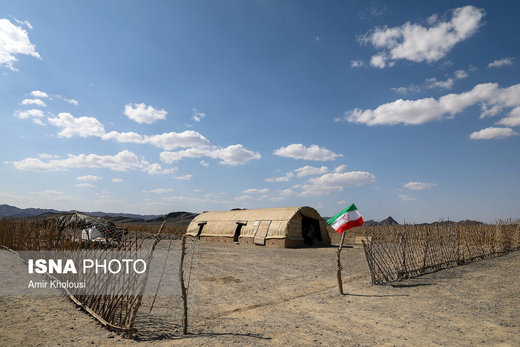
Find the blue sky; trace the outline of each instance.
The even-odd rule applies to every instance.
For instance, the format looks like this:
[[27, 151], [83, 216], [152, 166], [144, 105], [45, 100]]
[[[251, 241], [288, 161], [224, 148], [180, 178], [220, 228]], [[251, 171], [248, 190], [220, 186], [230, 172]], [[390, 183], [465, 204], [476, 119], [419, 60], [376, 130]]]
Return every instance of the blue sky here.
[[354, 201], [365, 219], [383, 219], [390, 215], [399, 221], [428, 222], [443, 219], [476, 219], [486, 221], [520, 216], [520, 135], [520, 49], [518, 44], [520, 4], [515, 2], [473, 1], [416, 2], [314, 1], [4, 1], [0, 6], [0, 142], [0, 203], [29, 207], [154, 214], [181, 210], [194, 211], [309, 205], [328, 217]]

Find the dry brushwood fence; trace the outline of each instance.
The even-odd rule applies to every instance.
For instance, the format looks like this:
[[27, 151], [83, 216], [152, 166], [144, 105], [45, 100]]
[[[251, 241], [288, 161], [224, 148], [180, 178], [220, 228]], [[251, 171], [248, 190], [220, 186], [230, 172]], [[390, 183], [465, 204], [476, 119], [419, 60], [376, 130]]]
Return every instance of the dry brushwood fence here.
[[383, 227], [366, 228], [364, 246], [365, 253], [373, 284], [380, 284], [415, 277], [442, 269], [470, 263], [478, 260], [495, 257], [520, 249], [520, 223], [507, 222], [499, 222], [495, 225], [470, 225], [451, 223], [442, 223], [424, 226], [410, 225]]
[[[58, 218], [21, 219], [17, 220], [6, 218], [0, 219], [0, 247], [7, 249], [14, 252], [25, 261], [28, 254], [34, 254], [39, 258], [50, 257], [58, 252], [67, 254], [67, 258], [97, 259], [107, 256], [113, 259], [134, 259], [138, 256], [148, 263], [152, 256], [159, 237], [155, 241], [150, 249], [142, 250], [142, 239], [137, 238], [137, 232], [133, 235], [112, 225], [101, 219], [76, 213]], [[134, 330], [134, 323], [143, 297], [148, 275], [138, 276], [136, 272], [131, 272], [125, 276], [116, 278], [108, 276], [103, 277], [93, 271], [85, 274], [57, 273], [48, 276], [63, 282], [72, 281], [84, 281], [94, 286], [83, 292], [81, 288], [74, 290], [64, 289], [72, 301], [84, 309], [104, 325], [107, 329], [116, 331], [127, 337], [132, 337]], [[81, 238], [82, 228], [95, 226], [104, 232], [106, 237], [104, 242], [92, 242]], [[157, 234], [157, 237], [160, 233], [163, 225]]]

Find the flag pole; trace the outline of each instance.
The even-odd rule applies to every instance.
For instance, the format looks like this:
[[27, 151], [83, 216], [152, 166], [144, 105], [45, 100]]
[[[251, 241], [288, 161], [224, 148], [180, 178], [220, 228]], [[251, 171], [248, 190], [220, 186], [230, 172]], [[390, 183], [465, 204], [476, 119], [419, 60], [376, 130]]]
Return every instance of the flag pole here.
[[343, 291], [343, 287], [341, 269], [342, 271], [340, 256], [344, 241], [346, 232], [343, 232], [342, 235], [338, 250], [337, 251], [337, 277], [338, 281], [339, 293], [342, 295], [344, 295]]
[[362, 226], [364, 222], [362, 217], [354, 203], [352, 203], [349, 207], [343, 210], [334, 216], [328, 219], [327, 222], [331, 227], [339, 233], [342, 233], [342, 235], [340, 243], [336, 253], [337, 259], [337, 272], [338, 286], [340, 295], [344, 295], [343, 288], [343, 284], [341, 276], [342, 269], [341, 262], [341, 251], [343, 247], [346, 231], [347, 230], [354, 227]]

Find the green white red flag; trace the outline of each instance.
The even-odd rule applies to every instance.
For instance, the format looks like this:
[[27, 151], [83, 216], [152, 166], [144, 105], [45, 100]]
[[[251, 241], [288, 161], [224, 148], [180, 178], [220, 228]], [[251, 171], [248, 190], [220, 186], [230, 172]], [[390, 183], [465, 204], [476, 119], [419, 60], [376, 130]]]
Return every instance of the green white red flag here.
[[363, 219], [356, 206], [353, 204], [327, 220], [327, 223], [333, 227], [338, 233], [342, 233], [350, 228], [360, 226], [364, 224]]

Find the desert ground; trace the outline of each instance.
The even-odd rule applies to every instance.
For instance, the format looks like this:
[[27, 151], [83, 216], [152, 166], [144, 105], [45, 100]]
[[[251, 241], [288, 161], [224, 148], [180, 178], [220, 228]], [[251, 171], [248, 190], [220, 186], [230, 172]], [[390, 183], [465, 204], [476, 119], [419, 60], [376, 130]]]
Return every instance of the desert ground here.
[[[109, 346], [234, 345], [245, 346], [268, 345], [427, 346], [520, 346], [520, 252], [441, 271], [417, 278], [380, 286], [372, 286], [361, 246], [345, 247], [342, 254], [344, 288], [348, 295], [338, 295], [335, 264], [336, 247], [285, 249], [200, 243], [196, 259], [198, 264], [191, 290], [189, 335], [182, 336], [179, 297], [159, 296], [152, 311], [148, 314], [152, 297], [145, 297], [135, 325], [137, 332], [133, 339], [126, 339], [106, 329], [60, 294], [43, 296], [25, 295], [0, 295], [0, 346]], [[25, 271], [25, 265], [20, 262], [8, 271]], [[167, 249], [168, 241], [160, 241], [159, 249]], [[180, 241], [174, 241], [174, 247], [179, 247]]]

